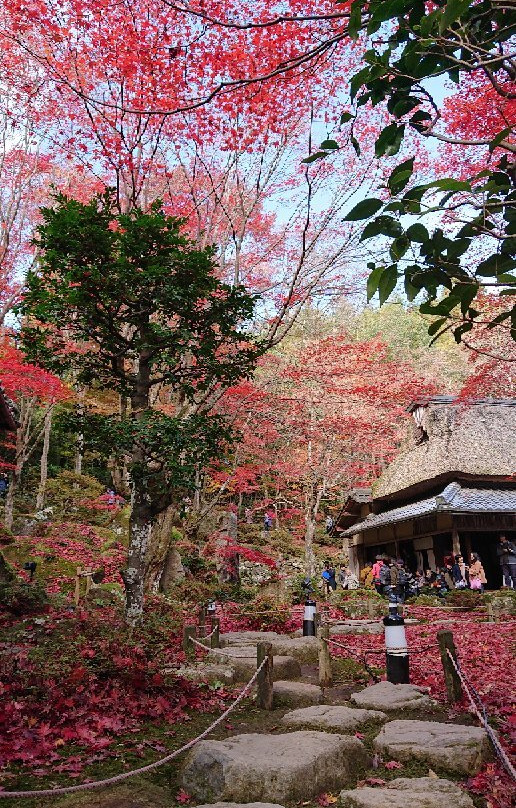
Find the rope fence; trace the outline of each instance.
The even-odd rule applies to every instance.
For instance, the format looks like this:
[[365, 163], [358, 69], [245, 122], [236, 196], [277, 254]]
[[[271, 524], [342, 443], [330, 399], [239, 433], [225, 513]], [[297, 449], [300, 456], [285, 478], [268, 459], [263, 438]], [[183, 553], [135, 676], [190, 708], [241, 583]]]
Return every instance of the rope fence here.
[[468, 680], [462, 670], [459, 662], [453, 655], [449, 649], [446, 650], [447, 655], [458, 677], [467, 696], [473, 711], [484, 728], [490, 740], [495, 752], [508, 774], [516, 781], [516, 769], [512, 764], [491, 726], [489, 725], [487, 711], [478, 693]]
[[[502, 765], [511, 778], [516, 782], [516, 769], [512, 763], [494, 731], [490, 725], [486, 708], [479, 694], [464, 673], [457, 658], [452, 633], [440, 631], [438, 635], [439, 642], [418, 648], [409, 648], [403, 649], [409, 656], [437, 649], [441, 652], [441, 659], [443, 663], [446, 684], [448, 695], [451, 701], [458, 701], [462, 696], [461, 685], [469, 701], [473, 712], [484, 729]], [[319, 638], [329, 651], [329, 646], [335, 646], [343, 649], [352, 657], [362, 657], [361, 661], [367, 671], [377, 683], [380, 679], [367, 663], [367, 657], [386, 653], [386, 648], [368, 649], [352, 649], [342, 643], [325, 636], [321, 633]], [[449, 665], [459, 681], [460, 685], [451, 681]]]
[[154, 770], [164, 765], [190, 749], [206, 737], [218, 726], [223, 722], [245, 697], [257, 679], [262, 670], [269, 662], [269, 657], [265, 657], [253, 675], [230, 706], [204, 731], [178, 749], [158, 760], [144, 766], [104, 779], [76, 785], [39, 790], [0, 791], [0, 799], [17, 798], [28, 798], [43, 797], [69, 794], [91, 790], [116, 784], [125, 780]]

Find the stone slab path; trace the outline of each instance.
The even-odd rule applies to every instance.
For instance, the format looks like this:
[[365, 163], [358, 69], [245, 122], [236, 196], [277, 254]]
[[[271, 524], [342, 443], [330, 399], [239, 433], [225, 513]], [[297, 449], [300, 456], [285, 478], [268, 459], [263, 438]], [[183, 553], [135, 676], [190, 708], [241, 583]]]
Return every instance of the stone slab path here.
[[[395, 779], [380, 787], [352, 787], [371, 764], [367, 750], [354, 733], [369, 723], [376, 735], [373, 746], [377, 754], [405, 763], [415, 761], [457, 777], [475, 774], [492, 755], [484, 729], [439, 721], [413, 720], [409, 716], [428, 712], [435, 715], [436, 704], [423, 688], [380, 682], [351, 695], [351, 706], [339, 700], [338, 695], [302, 680], [300, 664], [317, 659], [319, 641], [315, 638], [287, 637], [271, 632], [232, 632], [221, 636], [223, 648], [210, 651], [205, 662], [193, 667], [194, 672], [207, 678], [220, 676], [219, 681], [247, 681], [256, 668], [256, 644], [261, 641], [272, 642], [274, 660], [273, 709], [292, 708], [278, 720], [285, 731], [280, 734], [242, 734], [220, 741], [203, 741], [193, 748], [183, 768], [182, 785], [198, 802], [205, 801], [197, 808], [283, 808], [283, 803], [310, 801], [323, 793], [340, 791], [339, 807], [347, 808], [475, 808], [472, 799], [452, 781], [434, 776]], [[365, 623], [348, 627], [354, 631], [375, 632], [378, 626]]]
[[461, 789], [450, 781], [437, 778], [424, 777], [422, 778], [400, 778], [392, 781], [382, 788], [370, 787], [341, 791], [340, 796], [340, 807], [345, 808], [473, 808], [474, 804], [471, 798]]
[[292, 728], [310, 727], [319, 730], [334, 731], [343, 733], [353, 732], [367, 722], [384, 722], [389, 720], [386, 713], [378, 711], [352, 708], [344, 706], [326, 705], [319, 705], [290, 711], [281, 719], [281, 723]]
[[364, 745], [355, 737], [311, 731], [300, 731], [280, 735], [250, 734], [236, 735], [224, 741], [202, 741], [192, 750], [183, 771], [182, 785], [188, 793], [201, 800], [245, 802], [268, 800], [276, 802], [306, 800], [317, 796], [322, 792], [339, 790], [354, 780], [359, 766], [367, 767], [369, 760]]
[[[256, 669], [257, 661], [256, 646], [232, 646], [221, 649], [212, 649], [207, 656], [208, 661], [231, 666], [235, 672], [236, 681], [241, 682], [248, 681]], [[300, 664], [293, 656], [273, 655], [273, 680], [297, 679], [301, 677], [301, 669]]]
[[375, 709], [388, 712], [404, 710], [419, 710], [434, 707], [435, 703], [423, 688], [407, 684], [396, 685], [383, 681], [351, 695], [351, 701], [357, 706], [368, 709]]
[[491, 748], [486, 734], [483, 728], [427, 721], [409, 720], [394, 720], [384, 726], [374, 741], [375, 748], [401, 761], [420, 760], [432, 767], [439, 767], [461, 775], [475, 775], [491, 755]]

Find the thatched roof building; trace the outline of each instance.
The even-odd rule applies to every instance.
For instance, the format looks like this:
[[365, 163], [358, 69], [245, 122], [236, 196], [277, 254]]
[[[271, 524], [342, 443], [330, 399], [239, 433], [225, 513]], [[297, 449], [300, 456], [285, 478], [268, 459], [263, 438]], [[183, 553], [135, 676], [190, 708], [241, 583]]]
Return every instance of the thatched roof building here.
[[474, 551], [480, 553], [493, 586], [501, 584], [499, 565], [496, 556], [496, 541], [502, 531], [516, 538], [516, 400], [478, 400], [466, 403], [450, 397], [437, 397], [415, 402], [408, 408], [413, 417], [399, 455], [382, 474], [373, 487], [370, 498], [363, 488], [359, 497], [350, 494], [336, 522], [334, 533], [343, 537], [351, 565], [357, 570], [378, 552], [404, 557], [409, 566], [436, 569], [448, 554], [460, 552], [468, 556]]

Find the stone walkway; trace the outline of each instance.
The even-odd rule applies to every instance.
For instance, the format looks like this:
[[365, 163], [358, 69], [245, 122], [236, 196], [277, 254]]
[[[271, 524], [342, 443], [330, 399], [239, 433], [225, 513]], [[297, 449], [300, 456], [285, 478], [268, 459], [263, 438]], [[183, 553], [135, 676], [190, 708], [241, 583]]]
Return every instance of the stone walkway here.
[[[423, 689], [410, 685], [397, 685], [381, 682], [351, 695], [351, 702], [339, 703], [326, 691], [302, 679], [300, 664], [315, 661], [319, 652], [316, 638], [287, 637], [271, 632], [234, 632], [221, 636], [221, 648], [210, 651], [204, 663], [190, 669], [190, 675], [226, 681], [246, 681], [256, 667], [256, 642], [264, 641], [272, 644], [274, 659], [274, 709], [289, 711], [278, 717], [279, 734], [258, 733], [235, 735], [225, 740], [205, 740], [196, 745], [185, 762], [182, 773], [182, 786], [199, 804], [198, 808], [280, 808], [287, 803], [311, 801], [323, 792], [340, 793], [339, 806], [346, 808], [475, 808], [471, 798], [445, 775], [457, 778], [474, 775], [492, 755], [484, 729], [436, 720], [419, 720], [419, 715], [435, 712], [436, 705]], [[426, 767], [429, 776], [399, 777], [380, 787], [356, 786], [373, 764], [372, 754], [361, 741], [360, 729], [375, 733], [372, 742], [374, 757], [397, 761], [404, 767], [415, 763], [416, 771]], [[444, 773], [442, 778], [434, 774], [434, 768]]]

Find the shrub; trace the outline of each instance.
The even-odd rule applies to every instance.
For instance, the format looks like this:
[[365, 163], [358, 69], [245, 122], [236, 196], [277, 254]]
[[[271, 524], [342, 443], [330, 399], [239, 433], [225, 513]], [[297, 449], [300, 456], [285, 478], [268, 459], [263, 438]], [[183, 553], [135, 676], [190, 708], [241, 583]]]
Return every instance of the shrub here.
[[483, 604], [484, 600], [482, 593], [467, 589], [454, 589], [447, 593], [445, 597], [447, 605], [466, 608], [473, 609]]
[[39, 582], [28, 583], [17, 579], [10, 582], [0, 583], [0, 605], [7, 611], [16, 616], [28, 615], [42, 612], [48, 606], [48, 598], [44, 589]]
[[261, 630], [280, 631], [284, 630], [290, 619], [290, 606], [285, 603], [281, 603], [271, 596], [267, 595], [263, 595], [257, 597], [251, 604], [244, 606], [241, 610], [241, 615], [248, 623], [250, 630]]

